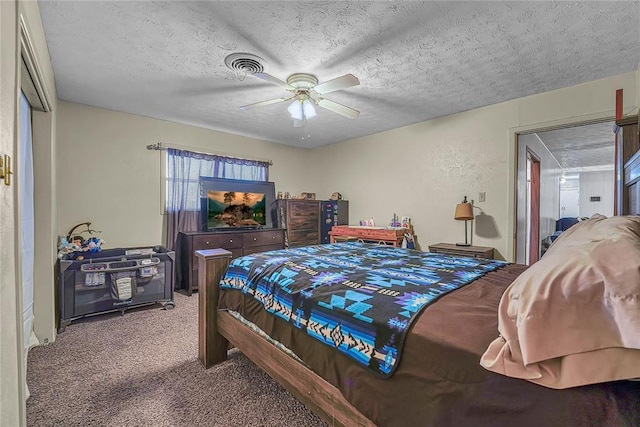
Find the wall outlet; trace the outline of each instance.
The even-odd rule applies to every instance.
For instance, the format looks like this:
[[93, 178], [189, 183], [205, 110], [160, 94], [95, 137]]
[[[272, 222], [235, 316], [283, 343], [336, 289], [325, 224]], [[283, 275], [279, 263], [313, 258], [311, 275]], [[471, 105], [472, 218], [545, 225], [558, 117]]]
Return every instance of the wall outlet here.
[[485, 202], [486, 200], [486, 192], [479, 192], [478, 202]]

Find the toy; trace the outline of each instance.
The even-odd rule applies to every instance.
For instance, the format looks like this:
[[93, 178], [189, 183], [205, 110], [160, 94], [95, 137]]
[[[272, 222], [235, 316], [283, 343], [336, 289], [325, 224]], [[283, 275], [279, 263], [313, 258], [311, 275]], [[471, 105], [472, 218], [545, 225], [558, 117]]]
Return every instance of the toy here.
[[102, 239], [95, 237], [91, 237], [84, 242], [82, 246], [82, 250], [85, 251], [94, 252], [98, 252], [102, 250], [102, 247], [101, 247], [104, 242]]
[[80, 236], [75, 236], [71, 237], [67, 236], [61, 236], [58, 246], [58, 258], [61, 258], [65, 255], [74, 252], [98, 252], [102, 250], [102, 245], [106, 242], [98, 237], [91, 237], [86, 240]]

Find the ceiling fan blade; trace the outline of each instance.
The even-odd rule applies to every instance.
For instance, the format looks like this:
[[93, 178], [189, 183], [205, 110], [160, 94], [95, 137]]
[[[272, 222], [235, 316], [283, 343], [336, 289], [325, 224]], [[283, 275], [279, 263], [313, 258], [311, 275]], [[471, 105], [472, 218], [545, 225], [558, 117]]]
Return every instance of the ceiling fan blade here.
[[242, 106], [241, 105], [240, 109], [245, 110], [250, 109], [255, 107], [259, 107], [273, 104], [281, 102], [285, 102], [293, 98], [291, 97], [289, 98], [278, 98], [259, 102]]
[[352, 119], [358, 118], [360, 113], [359, 111], [349, 107], [343, 105], [336, 102], [321, 98], [317, 100], [317, 105], [328, 110], [332, 111], [336, 113]]
[[294, 87], [283, 81], [273, 76], [266, 73], [254, 73], [253, 76], [257, 77], [263, 80], [290, 91], [294, 91], [295, 89]]
[[351, 74], [345, 75], [328, 81], [315, 86], [313, 89], [316, 93], [320, 94], [324, 94], [343, 89], [359, 85], [360, 83], [358, 78]]

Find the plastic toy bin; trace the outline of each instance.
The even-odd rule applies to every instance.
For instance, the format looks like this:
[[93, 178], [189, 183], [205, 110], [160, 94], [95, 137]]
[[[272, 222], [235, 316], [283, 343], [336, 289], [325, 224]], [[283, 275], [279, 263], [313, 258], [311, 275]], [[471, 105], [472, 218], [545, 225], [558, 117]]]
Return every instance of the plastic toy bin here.
[[166, 309], [174, 308], [173, 293], [174, 261], [175, 253], [161, 246], [147, 247], [107, 249], [99, 252], [75, 252], [64, 255], [58, 262], [58, 331], [62, 332], [73, 320], [87, 316], [116, 311], [123, 313], [126, 309], [143, 305], [159, 303]]

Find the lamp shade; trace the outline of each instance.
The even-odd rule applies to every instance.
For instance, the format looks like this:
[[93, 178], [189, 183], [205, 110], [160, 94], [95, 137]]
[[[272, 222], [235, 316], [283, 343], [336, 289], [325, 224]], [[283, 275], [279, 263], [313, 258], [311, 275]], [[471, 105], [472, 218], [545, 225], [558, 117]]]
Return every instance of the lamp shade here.
[[454, 218], [457, 220], [473, 220], [474, 218], [473, 210], [473, 206], [467, 202], [463, 202], [456, 206]]
[[292, 119], [302, 120], [303, 116], [303, 107], [301, 102], [296, 99], [289, 105], [288, 110], [291, 115]]
[[302, 105], [305, 118], [309, 119], [315, 117], [317, 114], [312, 104], [309, 100], [310, 99], [305, 99]]

